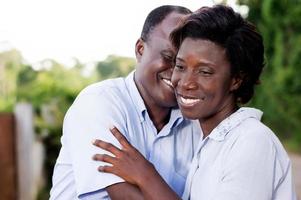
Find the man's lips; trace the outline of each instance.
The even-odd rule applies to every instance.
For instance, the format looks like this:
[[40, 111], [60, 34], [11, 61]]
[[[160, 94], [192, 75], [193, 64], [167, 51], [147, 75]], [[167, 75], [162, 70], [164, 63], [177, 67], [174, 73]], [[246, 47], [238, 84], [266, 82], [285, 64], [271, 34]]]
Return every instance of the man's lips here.
[[170, 79], [162, 78], [162, 81], [169, 86], [173, 88], [172, 81], [171, 83]]

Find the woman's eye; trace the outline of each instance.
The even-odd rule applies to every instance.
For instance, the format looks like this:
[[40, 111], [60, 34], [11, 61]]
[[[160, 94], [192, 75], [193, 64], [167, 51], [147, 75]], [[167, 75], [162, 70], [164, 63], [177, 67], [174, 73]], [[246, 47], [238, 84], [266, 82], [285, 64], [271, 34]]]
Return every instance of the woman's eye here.
[[175, 67], [175, 69], [180, 70], [178, 71], [184, 70], [184, 67], [180, 65], [176, 64]]
[[200, 70], [199, 73], [203, 75], [208, 76], [212, 74], [212, 72], [210, 71], [204, 70]]

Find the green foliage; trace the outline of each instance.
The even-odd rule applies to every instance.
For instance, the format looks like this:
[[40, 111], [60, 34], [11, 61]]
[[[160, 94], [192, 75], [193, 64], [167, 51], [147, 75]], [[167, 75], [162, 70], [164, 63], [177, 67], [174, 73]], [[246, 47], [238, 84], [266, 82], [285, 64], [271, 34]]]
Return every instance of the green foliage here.
[[97, 66], [96, 68], [100, 78], [102, 79], [106, 79], [110, 78], [123, 76], [127, 74], [134, 69], [135, 64], [135, 60], [131, 58], [121, 57], [111, 55], [104, 61], [98, 62]]
[[240, 2], [249, 6], [250, 10], [248, 19], [256, 24], [262, 34], [264, 39], [266, 59], [266, 66], [262, 78], [262, 85], [258, 86], [255, 98], [252, 103], [256, 107], [260, 108], [265, 112], [264, 120], [282, 139], [286, 140], [286, 144], [294, 150], [301, 151], [301, 62], [301, 39], [300, 35], [301, 29], [301, 0], [285, 0], [281, 1], [275, 0], [241, 0]]
[[0, 111], [4, 111], [7, 112], [12, 111], [13, 107], [16, 102], [16, 90], [17, 86], [16, 82], [17, 76], [22, 66], [21, 61], [21, 55], [18, 51], [14, 50], [4, 52], [0, 54]]
[[80, 91], [89, 84], [106, 78], [110, 78], [118, 76], [125, 76], [134, 68], [135, 60], [131, 58], [120, 57], [116, 56], [110, 56], [104, 61], [98, 62], [94, 70], [89, 74], [85, 73], [87, 69], [85, 65], [77, 61], [73, 68], [69, 68], [53, 60], [45, 60], [39, 63], [41, 70], [34, 70], [32, 66], [23, 64], [21, 55], [15, 50], [0, 53], [0, 112], [12, 112], [15, 104], [22, 101], [30, 102], [33, 105], [35, 113], [35, 131], [38, 137], [42, 139], [46, 149], [47, 159], [45, 163], [45, 179], [48, 181], [46, 186], [41, 193], [39, 199], [47, 199], [49, 191], [52, 172], [61, 145], [60, 140], [62, 132], [62, 126], [64, 115]]

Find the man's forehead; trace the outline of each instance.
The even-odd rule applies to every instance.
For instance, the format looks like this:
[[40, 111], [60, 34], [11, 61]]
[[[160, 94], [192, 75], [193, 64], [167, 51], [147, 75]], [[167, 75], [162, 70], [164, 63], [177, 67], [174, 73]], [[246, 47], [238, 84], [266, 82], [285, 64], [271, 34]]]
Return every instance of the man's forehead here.
[[160, 53], [167, 54], [174, 54], [176, 52], [175, 48], [172, 44], [169, 38], [169, 35], [167, 35], [160, 33], [162, 34], [154, 34], [149, 38], [149, 42], [147, 42], [147, 44], [158, 50], [160, 50]]
[[170, 33], [175, 29], [185, 15], [184, 14], [180, 14], [175, 12], [173, 12], [168, 15], [167, 15], [165, 19], [153, 29], [151, 34], [150, 35], [160, 36], [162, 37], [169, 38]]

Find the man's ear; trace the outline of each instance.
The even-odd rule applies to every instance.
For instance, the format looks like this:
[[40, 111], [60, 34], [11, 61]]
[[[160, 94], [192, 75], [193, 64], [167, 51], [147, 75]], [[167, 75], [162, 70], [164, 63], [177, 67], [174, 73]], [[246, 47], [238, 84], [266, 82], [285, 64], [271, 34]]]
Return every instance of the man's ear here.
[[135, 48], [135, 53], [137, 61], [138, 62], [140, 62], [142, 55], [143, 55], [145, 42], [140, 38], [139, 38], [136, 43]]

